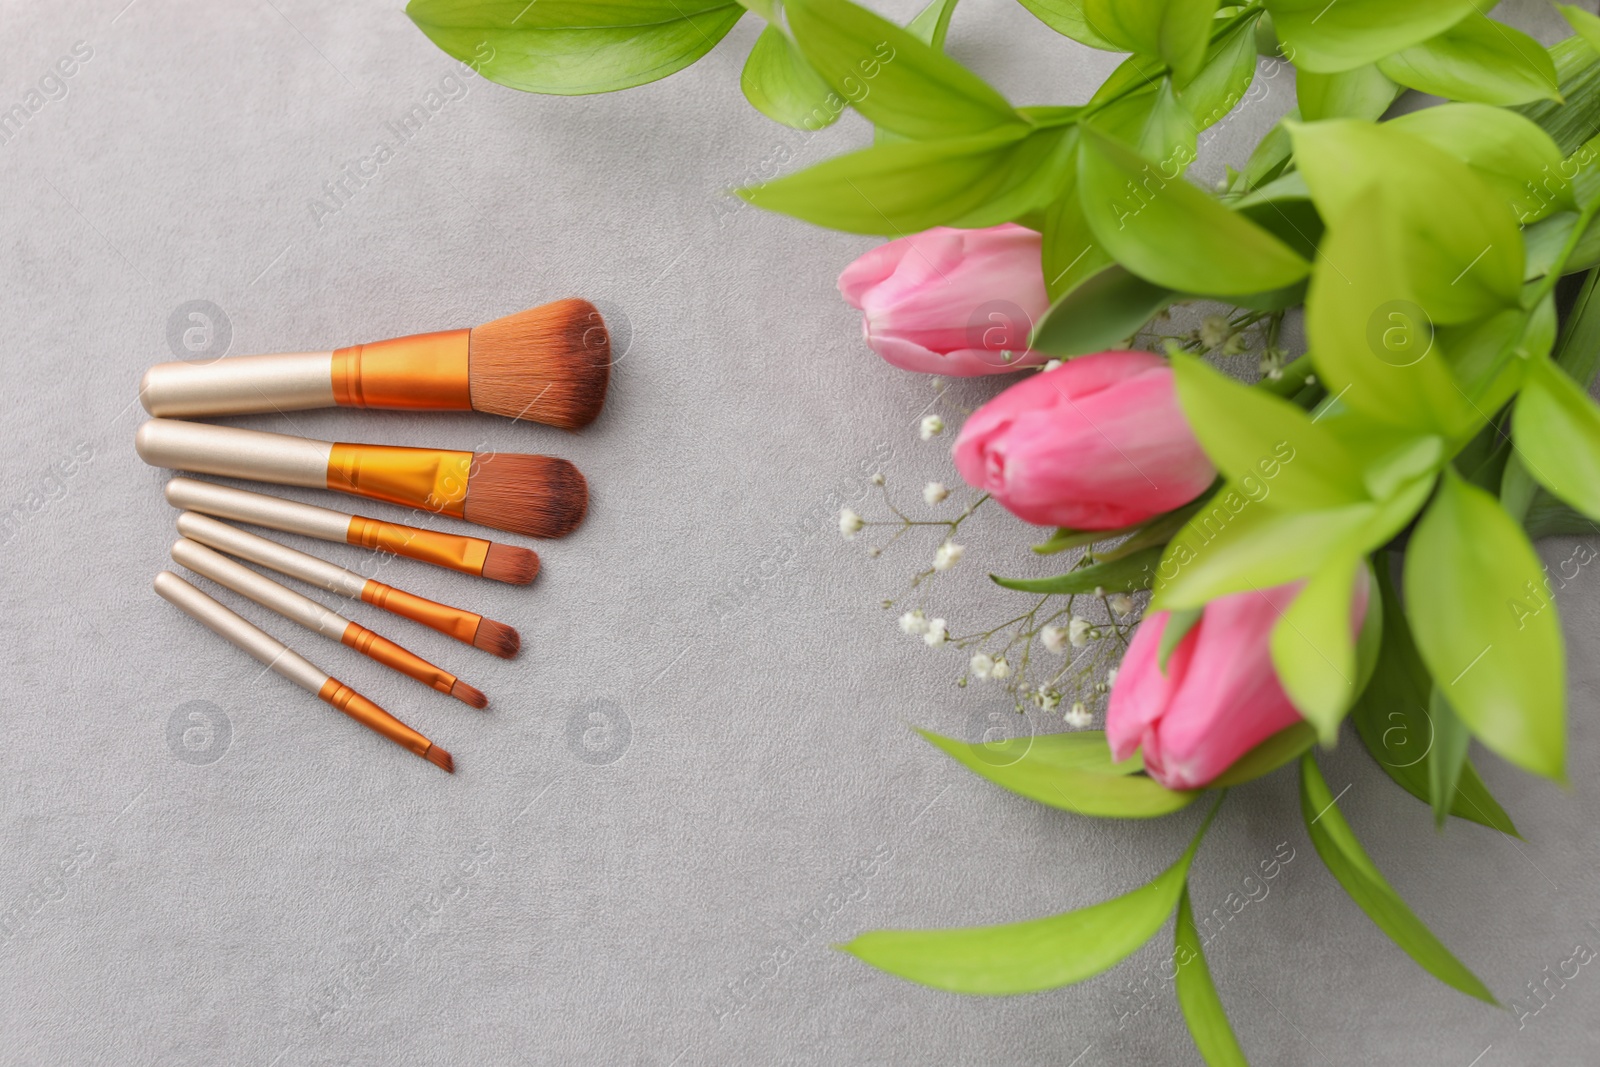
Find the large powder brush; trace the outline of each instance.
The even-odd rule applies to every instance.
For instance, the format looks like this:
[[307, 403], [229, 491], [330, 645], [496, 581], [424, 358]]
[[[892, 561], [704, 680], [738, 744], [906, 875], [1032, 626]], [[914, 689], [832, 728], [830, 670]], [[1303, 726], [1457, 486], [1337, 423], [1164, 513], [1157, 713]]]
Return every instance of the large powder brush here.
[[599, 311], [586, 300], [574, 298], [553, 302], [471, 328], [409, 336], [319, 352], [240, 356], [205, 363], [171, 362], [150, 367], [141, 383], [140, 398], [149, 414], [159, 417], [190, 417], [277, 412], [339, 406], [418, 410], [473, 410], [575, 430], [595, 420], [605, 401], [611, 362], [610, 339]]

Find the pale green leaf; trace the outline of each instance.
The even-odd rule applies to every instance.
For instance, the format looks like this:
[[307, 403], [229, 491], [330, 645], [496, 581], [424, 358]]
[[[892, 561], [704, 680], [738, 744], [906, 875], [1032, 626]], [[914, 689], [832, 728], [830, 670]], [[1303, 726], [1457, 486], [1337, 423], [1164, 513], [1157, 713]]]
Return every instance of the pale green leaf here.
[[1574, 381], [1547, 359], [1528, 360], [1527, 375], [1514, 410], [1513, 434], [1517, 455], [1530, 474], [1553, 494], [1590, 518], [1600, 518], [1600, 409]]
[[1363, 564], [1360, 555], [1334, 554], [1325, 559], [1273, 628], [1270, 639], [1271, 658], [1277, 676], [1298, 711], [1317, 730], [1320, 740], [1328, 746], [1335, 742], [1340, 721], [1358, 696], [1358, 671], [1352, 615], [1355, 580]]
[[1224, 118], [1243, 101], [1255, 78], [1257, 63], [1253, 26], [1250, 21], [1242, 21], [1225, 35], [1212, 42], [1199, 73], [1180, 89], [1178, 98], [1190, 116], [1197, 131], [1202, 131]]
[[1203, 953], [1203, 941], [1194, 922], [1187, 884], [1180, 897], [1175, 926], [1175, 992], [1187, 1026], [1198, 1050], [1209, 1067], [1249, 1067], [1228, 1020]]
[[762, 31], [751, 51], [741, 74], [741, 88], [751, 104], [768, 117], [782, 124], [799, 129], [819, 129], [834, 122], [841, 112], [828, 107], [829, 86], [809, 66], [790, 40], [777, 27], [769, 25]]
[[1112, 263], [1086, 279], [1054, 302], [1035, 327], [1028, 346], [1033, 350], [1063, 357], [1099, 352], [1114, 346], [1137, 333], [1153, 316], [1178, 297], [1173, 291], [1147, 281]]
[[1097, 35], [1104, 37], [1119, 49], [1155, 58], [1169, 67], [1180, 82], [1186, 82], [1198, 72], [1208, 47], [1216, 0], [1081, 0], [1084, 19]]
[[1386, 111], [1399, 91], [1399, 86], [1371, 63], [1345, 71], [1323, 74], [1304, 69], [1296, 70], [1296, 94], [1301, 118], [1307, 122], [1336, 118], [1377, 119]]
[[1122, 51], [1120, 47], [1106, 39], [1091, 27], [1085, 15], [1083, 0], [1020, 0], [1023, 6], [1048, 26], [1057, 32], [1092, 48], [1109, 51]]
[[1373, 62], [1392, 53], [1432, 38], [1475, 11], [1474, 0], [1406, 0], [1401, 4], [1387, 0], [1268, 0], [1267, 4], [1284, 56], [1298, 68], [1320, 72], [1344, 71]]
[[993, 581], [1004, 588], [1031, 593], [1059, 595], [1088, 593], [1099, 587], [1116, 592], [1130, 592], [1149, 588], [1164, 550], [1164, 545], [1153, 545], [1112, 561], [1079, 568], [1054, 577], [1039, 579], [1010, 579], [989, 575]]
[[1434, 742], [1429, 761], [1429, 797], [1437, 826], [1443, 826], [1455, 801], [1471, 740], [1471, 732], [1455, 713], [1440, 688], [1435, 685], [1430, 698], [1429, 717], [1433, 730]]
[[936, 50], [943, 51], [950, 21], [958, 0], [931, 0], [924, 8], [906, 27], [907, 31]]
[[1076, 187], [1076, 171], [1069, 168], [1063, 176], [1066, 187], [1046, 210], [1042, 238], [1042, 261], [1047, 293], [1054, 302], [1111, 263], [1110, 258], [1097, 244], [1083, 214]]
[[1465, 163], [1510, 205], [1514, 217], [1522, 224], [1532, 223], [1553, 211], [1574, 207], [1568, 169], [1555, 142], [1535, 124], [1512, 111], [1482, 104], [1456, 103], [1424, 108], [1390, 121], [1387, 126], [1418, 137]]
[[1404, 86], [1453, 100], [1470, 101], [1503, 106], [1559, 97], [1555, 68], [1548, 53], [1535, 39], [1509, 26], [1474, 13], [1437, 36], [1377, 61], [1382, 73]]
[[1600, 17], [1574, 4], [1563, 4], [1557, 3], [1556, 7], [1578, 35], [1596, 52], [1600, 52]]

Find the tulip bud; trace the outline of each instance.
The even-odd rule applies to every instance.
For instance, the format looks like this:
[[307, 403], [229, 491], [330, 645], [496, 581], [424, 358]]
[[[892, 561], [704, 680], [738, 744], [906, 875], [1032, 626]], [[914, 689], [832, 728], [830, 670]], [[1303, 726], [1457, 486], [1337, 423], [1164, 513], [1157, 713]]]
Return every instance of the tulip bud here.
[[1187, 503], [1211, 484], [1217, 474], [1186, 423], [1177, 399], [1170, 367], [1163, 358], [1143, 352], [1115, 351], [1075, 358], [1055, 370], [1032, 375], [1001, 393], [966, 420], [953, 449], [954, 461], [963, 478], [1027, 522], [1088, 530], [1112, 529], [1137, 523]]

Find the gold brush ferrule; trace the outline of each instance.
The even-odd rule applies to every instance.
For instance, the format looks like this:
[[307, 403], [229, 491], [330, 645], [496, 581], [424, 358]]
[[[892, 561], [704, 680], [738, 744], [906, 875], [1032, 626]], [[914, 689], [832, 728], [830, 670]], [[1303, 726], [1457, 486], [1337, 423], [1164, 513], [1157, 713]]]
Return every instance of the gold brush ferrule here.
[[481, 615], [438, 603], [371, 579], [362, 590], [361, 600], [374, 606], [420, 623], [465, 643], [472, 644], [483, 619]]
[[432, 746], [432, 741], [403, 723], [382, 708], [330, 676], [318, 693], [319, 698], [358, 722], [420, 756], [425, 756]]
[[355, 622], [351, 622], [341, 637], [341, 643], [378, 662], [448, 695], [457, 680], [455, 676], [432, 664], [402, 647]]
[[463, 518], [473, 453], [395, 446], [336, 443], [331, 446], [326, 471], [326, 488], [391, 503], [420, 508], [458, 518]]
[[481, 576], [491, 542], [483, 539], [432, 531], [352, 515], [346, 535], [347, 543], [387, 552], [477, 576]]
[[469, 328], [385, 340], [339, 349], [332, 353], [331, 375], [334, 400], [338, 405], [371, 408], [426, 410], [470, 410], [469, 355]]

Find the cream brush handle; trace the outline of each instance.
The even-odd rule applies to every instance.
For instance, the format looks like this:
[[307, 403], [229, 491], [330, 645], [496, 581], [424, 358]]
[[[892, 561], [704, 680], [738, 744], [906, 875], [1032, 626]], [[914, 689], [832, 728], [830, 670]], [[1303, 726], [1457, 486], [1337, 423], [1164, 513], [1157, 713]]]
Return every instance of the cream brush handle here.
[[194, 512], [185, 512], [177, 518], [177, 529], [187, 539], [258, 564], [341, 596], [359, 600], [367, 583], [360, 575], [345, 568]]
[[140, 426], [134, 442], [139, 455], [148, 465], [319, 489], [328, 488], [328, 472], [333, 443], [244, 429], [164, 419], [150, 419]]
[[154, 587], [158, 594], [198, 621], [278, 674], [313, 694], [320, 695], [330, 676], [274, 638], [170, 571], [163, 571], [156, 576]]
[[175, 542], [170, 550], [173, 560], [192, 571], [198, 573], [304, 627], [334, 641], [342, 641], [351, 621], [310, 599], [192, 540], [185, 538]]
[[346, 543], [353, 516], [338, 511], [179, 476], [169, 480], [165, 488], [165, 497], [174, 507], [337, 543]]
[[283, 354], [240, 356], [203, 363], [171, 362], [151, 366], [140, 383], [140, 398], [147, 412], [154, 416], [209, 416], [278, 410], [287, 411], [336, 406], [332, 372], [332, 351]]

